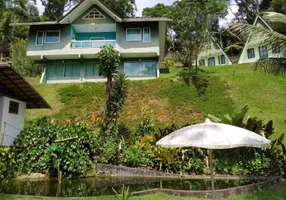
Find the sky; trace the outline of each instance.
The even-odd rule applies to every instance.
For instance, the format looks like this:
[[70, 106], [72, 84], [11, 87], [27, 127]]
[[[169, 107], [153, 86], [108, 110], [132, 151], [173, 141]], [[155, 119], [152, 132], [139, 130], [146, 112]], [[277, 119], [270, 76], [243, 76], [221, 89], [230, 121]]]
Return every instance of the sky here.
[[[176, 0], [136, 0], [137, 9], [136, 16], [138, 16], [138, 17], [142, 15], [142, 10], [146, 7], [152, 7], [159, 3], [163, 3], [166, 5], [171, 5]], [[230, 23], [231, 19], [234, 17], [232, 13], [233, 12], [235, 13], [238, 9], [236, 5], [234, 4], [233, 4], [230, 6], [232, 11], [231, 13], [229, 8], [229, 13], [226, 17], [226, 19], [221, 19], [219, 23], [220, 25], [220, 27], [227, 27], [228, 23]], [[44, 10], [44, 8], [41, 3], [40, 0], [37, 0], [37, 5], [40, 12], [40, 14], [42, 14]]]

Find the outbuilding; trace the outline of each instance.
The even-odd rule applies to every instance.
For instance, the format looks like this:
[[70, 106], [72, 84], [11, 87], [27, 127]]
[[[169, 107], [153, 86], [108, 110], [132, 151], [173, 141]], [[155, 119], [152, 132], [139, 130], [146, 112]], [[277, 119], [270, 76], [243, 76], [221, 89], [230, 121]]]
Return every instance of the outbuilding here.
[[50, 105], [43, 98], [13, 67], [6, 63], [0, 63], [0, 146], [12, 146], [14, 141], [14, 140], [23, 128], [24, 126], [25, 114], [25, 110], [27, 109], [46, 108], [51, 109]]

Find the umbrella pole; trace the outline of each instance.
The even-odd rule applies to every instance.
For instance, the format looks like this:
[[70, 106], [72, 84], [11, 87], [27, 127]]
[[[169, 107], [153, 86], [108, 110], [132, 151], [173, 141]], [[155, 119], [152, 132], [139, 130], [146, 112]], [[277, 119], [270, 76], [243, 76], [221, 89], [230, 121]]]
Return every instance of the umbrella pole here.
[[212, 154], [213, 150], [211, 149], [209, 149], [209, 162], [211, 177], [211, 181], [212, 195], [212, 200], [215, 200], [215, 195], [214, 180], [213, 168], [213, 164], [212, 160], [213, 156]]

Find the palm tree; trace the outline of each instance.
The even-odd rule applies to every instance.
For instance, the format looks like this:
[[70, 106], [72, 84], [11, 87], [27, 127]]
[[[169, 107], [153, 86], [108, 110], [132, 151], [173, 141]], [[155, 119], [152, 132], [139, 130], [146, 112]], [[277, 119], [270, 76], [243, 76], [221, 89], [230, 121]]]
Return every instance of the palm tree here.
[[[286, 37], [283, 33], [273, 30], [265, 29], [264, 27], [252, 25], [244, 23], [235, 23], [228, 29], [232, 34], [236, 34], [237, 36], [246, 40], [249, 35], [254, 35], [257, 37], [266, 38], [262, 44], [267, 46], [274, 47], [280, 49], [280, 54], [283, 55], [282, 58], [276, 58], [262, 59], [257, 61], [254, 66], [254, 70], [258, 70], [276, 75], [286, 76]], [[272, 25], [278, 27], [286, 27], [286, 15], [274, 12], [265, 12], [261, 14], [263, 14], [263, 18]]]

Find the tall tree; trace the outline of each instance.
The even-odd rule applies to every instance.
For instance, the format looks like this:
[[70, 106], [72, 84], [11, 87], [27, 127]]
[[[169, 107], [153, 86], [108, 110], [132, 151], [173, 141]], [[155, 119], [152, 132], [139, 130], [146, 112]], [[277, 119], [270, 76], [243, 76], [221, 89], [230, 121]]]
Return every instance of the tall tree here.
[[[40, 0], [45, 8], [45, 10], [43, 14], [45, 20], [54, 21], [58, 20], [62, 17], [64, 13], [70, 9], [76, 4], [80, 2], [80, 0]], [[135, 0], [101, 0], [101, 2], [108, 6], [108, 7], [122, 17], [134, 17], [137, 9], [136, 5]]]
[[120, 17], [127, 17], [127, 18], [131, 17], [135, 17], [135, 13], [137, 10], [137, 8], [135, 0], [102, 0], [100, 1], [107, 5], [110, 9], [117, 13]]
[[106, 112], [105, 121], [106, 125], [109, 125], [112, 120], [112, 79], [113, 73], [115, 73], [119, 64], [120, 60], [120, 56], [118, 51], [113, 48], [115, 47], [109, 46], [104, 46], [100, 49], [102, 50], [97, 54], [99, 62], [99, 67], [102, 72], [107, 79], [106, 88]]
[[[272, 1], [273, 0], [235, 0], [236, 4], [238, 7], [238, 11], [235, 15], [235, 17], [236, 21], [241, 22], [247, 22], [251, 24], [253, 23], [256, 17], [256, 15], [267, 10], [269, 7]], [[284, 5], [285, 4], [285, 0], [281, 0], [279, 1], [284, 1]], [[233, 1], [229, 1], [230, 3]]]
[[15, 27], [9, 25], [17, 20], [16, 19], [15, 15], [12, 12], [8, 11], [4, 13], [3, 13], [1, 17], [2, 18], [0, 22], [0, 61], [1, 61], [5, 53], [6, 54], [8, 55], [10, 50], [10, 43], [16, 40], [15, 33]]
[[63, 16], [64, 12], [65, 12], [72, 8], [72, 6], [79, 2], [79, 0], [40, 0], [42, 4], [45, 8], [43, 15], [45, 20], [53, 21], [57, 21], [58, 20]]
[[286, 1], [284, 0], [272, 0], [270, 4], [270, 6], [268, 10], [268, 11], [277, 12], [282, 14], [286, 14]]
[[151, 8], [149, 7], [144, 8], [142, 12], [142, 16], [145, 17], [168, 17], [170, 16], [171, 6], [167, 6], [161, 3], [158, 3], [158, 4]]
[[214, 23], [218, 17], [222, 17], [226, 15], [226, 10], [227, 6], [226, 1], [208, 0], [199, 1], [191, 0], [184, 0], [175, 2], [174, 9], [172, 10], [173, 20], [172, 28], [176, 34], [176, 40], [180, 46], [179, 49], [185, 56], [187, 61], [189, 70], [192, 71], [192, 66], [202, 48], [210, 41], [210, 33], [212, 29]]
[[29, 8], [30, 10], [31, 6], [34, 6], [33, 10], [37, 10], [37, 9], [34, 5], [36, 4], [36, 0], [1, 0], [0, 3], [0, 15], [7, 11], [11, 11], [17, 18], [19, 21], [20, 22], [24, 22], [28, 21], [30, 15]]

